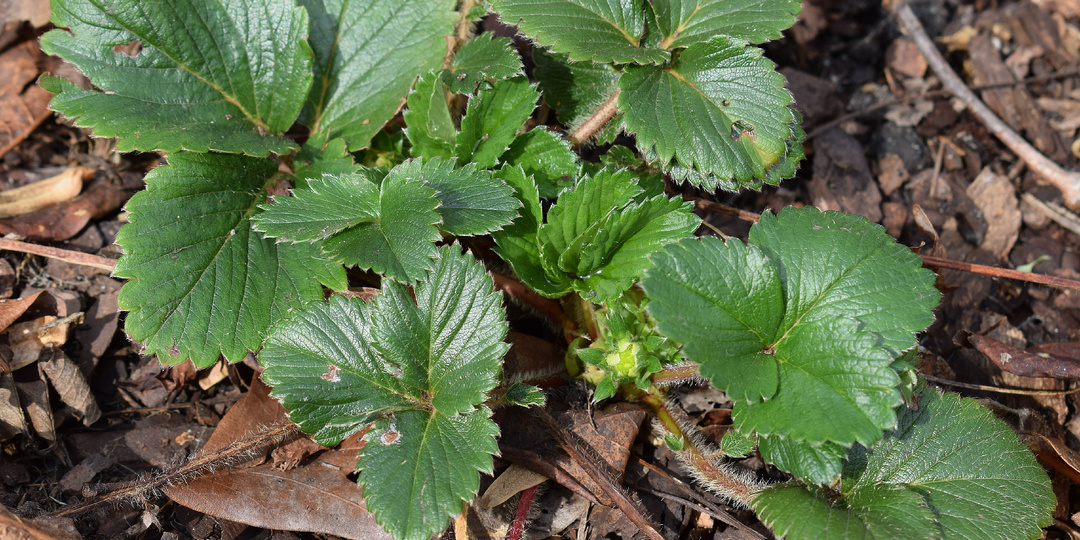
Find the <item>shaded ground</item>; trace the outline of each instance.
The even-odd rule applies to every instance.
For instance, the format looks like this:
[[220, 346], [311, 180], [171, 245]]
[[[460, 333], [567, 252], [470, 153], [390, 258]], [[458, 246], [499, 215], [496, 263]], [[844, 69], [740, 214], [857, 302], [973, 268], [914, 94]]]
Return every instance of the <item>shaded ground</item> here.
[[[328, 452], [289, 432], [266, 432], [280, 421], [281, 410], [256, 381], [254, 361], [197, 371], [183, 366], [162, 371], [156, 358], [140, 358], [118, 327], [116, 300], [120, 284], [99, 267], [5, 251], [0, 260], [0, 340], [0, 504], [26, 519], [67, 509], [108, 490], [126, 486], [126, 501], [51, 522], [78, 538], [295, 538], [378, 538], [382, 531], [365, 515], [348, 471], [353, 464], [355, 441]], [[1061, 195], [1034, 175], [949, 96], [879, 3], [860, 1], [807, 1], [800, 21], [784, 39], [767, 45], [767, 54], [782, 67], [806, 119], [808, 157], [796, 178], [760, 192], [706, 194], [673, 186], [677, 191], [751, 213], [798, 203], [862, 214], [925, 255], [1080, 280], [1080, 219], [1059, 206]], [[1080, 536], [1074, 481], [1080, 479], [1080, 419], [1074, 381], [1080, 374], [1080, 292], [946, 269], [937, 283], [947, 293], [922, 341], [925, 374], [944, 388], [982, 399], [1015, 427], [1050, 470], [1059, 502], [1049, 539]], [[557, 416], [599, 454], [567, 455], [526, 417], [496, 416], [504, 430], [495, 486], [485, 477], [480, 497], [446, 535], [501, 538], [525, 489], [542, 481], [529, 468], [555, 479], [543, 483], [532, 508], [531, 536], [631, 538], [635, 530], [583, 469], [598, 458], [624, 473], [623, 482], [669, 537], [704, 539], [771, 538], [754, 517], [690, 486], [662, 445], [656, 446], [643, 412], [620, 404], [591, 412], [580, 389], [568, 384]], [[43, 108], [49, 97], [33, 84], [42, 70], [77, 75], [35, 48], [45, 20], [29, 12], [39, 29], [13, 18], [0, 33], [0, 187], [8, 190], [82, 166], [55, 184], [40, 209], [0, 220], [0, 231], [39, 244], [111, 258], [120, 255], [112, 242], [124, 219], [122, 203], [142, 185], [142, 176], [159, 162], [157, 155], [114, 153], [112, 145], [58, 120]], [[1080, 1], [919, 3], [916, 10], [970, 86], [985, 88], [982, 99], [1049, 158], [1075, 171], [1080, 150]], [[676, 393], [679, 403], [710, 439], [719, 440], [730, 424], [730, 402], [711, 388], [686, 388]], [[511, 314], [518, 331], [509, 360], [525, 369], [559, 365], [562, 353], [524, 312]], [[725, 234], [744, 238], [751, 222], [703, 202], [700, 215]], [[226, 470], [209, 476], [187, 461], [200, 449]], [[262, 432], [249, 452], [227, 445]], [[743, 465], [778, 480], [776, 473], [749, 458]], [[235, 493], [259, 493], [261, 497], [222, 503]], [[322, 533], [282, 532], [253, 525]]]

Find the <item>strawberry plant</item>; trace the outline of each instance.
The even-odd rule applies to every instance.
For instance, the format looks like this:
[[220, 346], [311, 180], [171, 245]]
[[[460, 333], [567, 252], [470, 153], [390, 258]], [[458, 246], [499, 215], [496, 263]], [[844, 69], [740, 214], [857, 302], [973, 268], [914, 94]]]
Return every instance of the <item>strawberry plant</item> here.
[[[780, 535], [790, 538], [1035, 538], [1049, 521], [1053, 498], [1046, 475], [1007, 427], [975, 402], [926, 388], [914, 368], [915, 335], [929, 324], [939, 296], [918, 258], [862, 217], [797, 207], [762, 216], [747, 241], [693, 237], [700, 222], [687, 203], [664, 195], [665, 178], [711, 189], [755, 188], [791, 176], [802, 157], [803, 132], [782, 78], [754, 45], [780, 36], [800, 9], [794, 0], [492, 0], [490, 8], [534, 42], [534, 69], [528, 74], [510, 39], [468, 32], [490, 7], [473, 1], [251, 0], [247, 2], [58, 0], [43, 48], [76, 64], [95, 86], [88, 90], [48, 75], [40, 83], [55, 94], [52, 107], [102, 136], [116, 137], [119, 150], [164, 151], [169, 162], [146, 175], [147, 189], [130, 200], [116, 276], [128, 279], [119, 296], [127, 333], [166, 365], [190, 360], [199, 367], [257, 352], [264, 379], [301, 428], [326, 446], [369, 428], [357, 466], [368, 508], [395, 538], [423, 539], [439, 532], [477, 491], [480, 472], [491, 473], [499, 429], [490, 414], [495, 405], [543, 406], [542, 390], [502, 378], [507, 318], [489, 273], [455, 240], [490, 234], [497, 253], [529, 289], [561, 301], [568, 340], [567, 370], [594, 387], [593, 399], [622, 398], [651, 406], [668, 445], [705, 487], [753, 510]], [[674, 412], [665, 397], [667, 385], [694, 378], [709, 381], [734, 400], [734, 429], [714, 449]], [[755, 450], [792, 479], [770, 486], [730, 460]], [[350, 297], [346, 266], [381, 278], [381, 293], [371, 302]], [[589, 141], [611, 143], [620, 131], [636, 135], [636, 147], [610, 146], [597, 163], [581, 160], [574, 148]], [[568, 129], [566, 136], [532, 123], [541, 99]]]

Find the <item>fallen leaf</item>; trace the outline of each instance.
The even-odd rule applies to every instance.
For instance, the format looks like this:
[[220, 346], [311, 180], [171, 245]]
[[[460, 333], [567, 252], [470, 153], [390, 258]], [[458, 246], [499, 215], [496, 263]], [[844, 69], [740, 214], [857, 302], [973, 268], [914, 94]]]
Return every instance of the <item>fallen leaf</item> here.
[[69, 168], [57, 175], [20, 187], [0, 192], [0, 219], [30, 213], [46, 207], [75, 197], [82, 189], [84, 177], [92, 176], [92, 172], [82, 166]]
[[87, 382], [79, 368], [58, 348], [50, 344], [42, 348], [38, 362], [38, 366], [41, 372], [48, 380], [57, 393], [60, 399], [73, 410], [76, 418], [82, 421], [84, 425], [89, 426], [96, 422], [101, 416], [101, 412]]
[[46, 64], [56, 64], [57, 60], [51, 60], [41, 52], [36, 41], [27, 41], [0, 53], [0, 158], [17, 145], [42, 122], [52, 114], [46, 106], [53, 95], [34, 83]]
[[78, 531], [70, 518], [41, 518], [25, 520], [7, 510], [4, 506], [0, 504], [0, 537], [13, 540], [82, 540], [82, 536]]
[[131, 194], [117, 188], [106, 181], [98, 179], [91, 182], [81, 194], [76, 197], [34, 212], [15, 217], [0, 219], [0, 234], [16, 234], [34, 242], [49, 242], [66, 240], [75, 236], [93, 219], [99, 219], [119, 209]]
[[1018, 239], [1022, 218], [1014, 188], [1007, 177], [995, 173], [990, 167], [985, 167], [967, 189], [967, 194], [981, 211], [987, 225], [985, 236], [979, 246], [982, 249], [994, 254], [1004, 261]]

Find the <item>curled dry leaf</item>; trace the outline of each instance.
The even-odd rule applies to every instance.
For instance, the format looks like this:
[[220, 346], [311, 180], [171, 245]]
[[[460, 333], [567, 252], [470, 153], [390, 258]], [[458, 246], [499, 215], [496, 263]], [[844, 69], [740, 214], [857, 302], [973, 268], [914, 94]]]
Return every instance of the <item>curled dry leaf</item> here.
[[0, 217], [9, 217], [33, 212], [56, 203], [70, 199], [78, 195], [82, 188], [84, 178], [92, 174], [89, 170], [83, 167], [72, 167], [55, 176], [17, 188], [0, 192]]
[[76, 364], [70, 359], [58, 348], [50, 344], [42, 348], [38, 361], [39, 369], [49, 381], [63, 402], [74, 411], [76, 418], [80, 419], [84, 425], [89, 426], [98, 420], [101, 416], [101, 412], [86, 380]]
[[4, 538], [11, 538], [21, 540], [81, 540], [82, 538], [71, 519], [67, 518], [40, 518], [29, 520], [25, 520], [8, 511], [4, 506], [0, 505], [0, 532]]

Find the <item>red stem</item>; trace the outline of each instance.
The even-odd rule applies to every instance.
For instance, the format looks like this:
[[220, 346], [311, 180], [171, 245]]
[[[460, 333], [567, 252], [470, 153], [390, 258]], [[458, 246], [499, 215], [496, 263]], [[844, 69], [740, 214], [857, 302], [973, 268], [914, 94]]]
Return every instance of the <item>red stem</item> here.
[[521, 540], [526, 522], [537, 492], [538, 486], [533, 486], [523, 491], [519, 499], [514, 517], [506, 536], [507, 540]]

